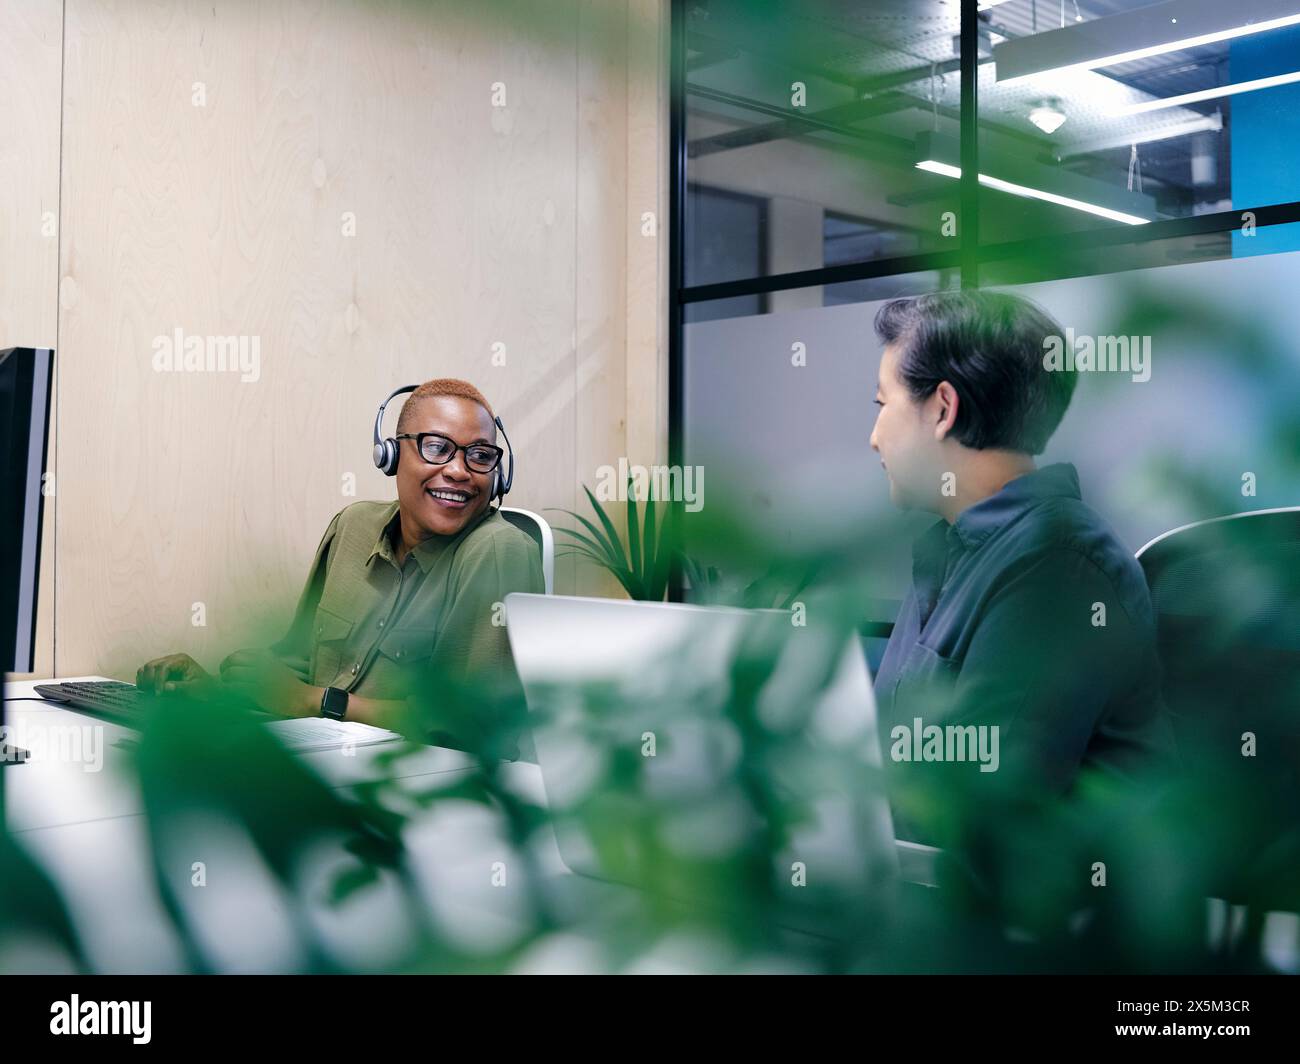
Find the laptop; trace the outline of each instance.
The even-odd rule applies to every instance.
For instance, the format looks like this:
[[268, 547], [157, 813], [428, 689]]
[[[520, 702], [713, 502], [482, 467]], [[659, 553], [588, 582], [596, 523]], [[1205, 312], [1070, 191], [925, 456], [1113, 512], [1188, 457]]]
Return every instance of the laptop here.
[[[765, 735], [781, 735], [762, 769], [784, 807], [800, 815], [774, 859], [773, 880], [794, 918], [783, 925], [825, 934], [826, 899], [884, 896], [899, 874], [889, 805], [883, 789], [874, 699], [867, 664], [858, 636], [794, 625], [790, 612], [513, 593], [505, 598], [508, 637], [528, 708], [542, 780], [561, 858], [571, 872], [691, 899], [692, 883], [664, 883], [651, 863], [619, 851], [619, 840], [599, 828], [637, 823], [647, 809], [660, 817], [667, 844], [704, 858], [742, 846], [767, 826], [735, 783], [742, 745], [736, 721], [737, 690], [751, 690], [753, 714]], [[761, 675], [761, 686], [743, 678]]]

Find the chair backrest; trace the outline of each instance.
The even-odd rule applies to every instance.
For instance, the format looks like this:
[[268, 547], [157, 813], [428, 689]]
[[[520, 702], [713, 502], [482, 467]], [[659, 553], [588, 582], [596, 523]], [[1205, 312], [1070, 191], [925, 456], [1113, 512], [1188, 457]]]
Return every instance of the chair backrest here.
[[1171, 715], [1186, 774], [1220, 823], [1201, 839], [1229, 878], [1248, 875], [1254, 856], [1276, 851], [1276, 812], [1300, 800], [1300, 571], [1300, 511], [1299, 507], [1252, 512], [1195, 523], [1158, 536], [1136, 553], [1152, 593], [1163, 678], [1163, 695]]
[[536, 513], [525, 509], [502, 507], [500, 511], [502, 517], [514, 526], [529, 535], [538, 546], [541, 554], [545, 594], [553, 594], [554, 574], [554, 541], [552, 531], [547, 521]]
[[[1161, 535], [1136, 552], [1151, 591], [1167, 685], [1181, 700], [1217, 701], [1216, 715], [1234, 706], [1253, 714], [1264, 708], [1282, 710], [1277, 701], [1293, 693], [1278, 686], [1300, 680], [1300, 507], [1252, 512], [1194, 523]], [[1300, 733], [1300, 711], [1291, 711], [1292, 722]], [[1177, 715], [1181, 707], [1169, 706]]]

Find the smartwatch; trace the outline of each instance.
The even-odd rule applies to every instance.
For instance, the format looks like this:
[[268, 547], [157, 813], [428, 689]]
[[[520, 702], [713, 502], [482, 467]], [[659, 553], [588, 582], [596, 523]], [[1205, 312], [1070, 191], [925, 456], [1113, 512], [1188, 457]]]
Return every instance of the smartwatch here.
[[321, 703], [320, 716], [340, 721], [344, 719], [349, 701], [348, 691], [334, 687], [327, 687], [324, 692]]

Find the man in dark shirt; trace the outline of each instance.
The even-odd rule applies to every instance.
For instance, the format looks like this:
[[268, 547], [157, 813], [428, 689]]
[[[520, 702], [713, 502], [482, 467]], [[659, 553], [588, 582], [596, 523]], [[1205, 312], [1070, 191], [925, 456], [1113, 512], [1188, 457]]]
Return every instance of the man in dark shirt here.
[[891, 498], [900, 508], [930, 511], [941, 517], [914, 545], [912, 580], [875, 681], [882, 740], [894, 785], [898, 835], [933, 842], [953, 815], [926, 786], [960, 779], [960, 793], [1026, 797], [1066, 796], [1086, 771], [1130, 781], [1169, 756], [1173, 739], [1161, 700], [1151, 598], [1139, 565], [1102, 519], [1082, 502], [1075, 468], [1065, 463], [1037, 469], [1034, 461], [1062, 419], [1075, 387], [1075, 374], [1045, 367], [1048, 338], [1065, 335], [1053, 320], [1030, 302], [1005, 294], [962, 292], [895, 300], [880, 309], [874, 326], [885, 345], [876, 400], [881, 409], [870, 441], [889, 477]]

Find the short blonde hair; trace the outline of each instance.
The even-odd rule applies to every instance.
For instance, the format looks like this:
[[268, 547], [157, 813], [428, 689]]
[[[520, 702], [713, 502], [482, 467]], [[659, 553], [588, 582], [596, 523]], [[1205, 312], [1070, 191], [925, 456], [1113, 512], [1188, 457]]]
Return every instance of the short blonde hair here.
[[482, 393], [472, 384], [464, 380], [453, 378], [436, 378], [419, 385], [408, 397], [399, 415], [396, 432], [403, 432], [409, 421], [408, 413], [413, 411], [413, 404], [418, 400], [428, 398], [445, 396], [466, 399], [476, 402], [486, 410], [491, 419], [495, 420], [494, 411]]

